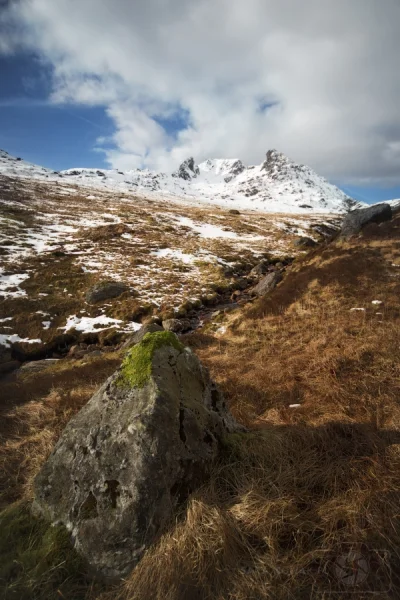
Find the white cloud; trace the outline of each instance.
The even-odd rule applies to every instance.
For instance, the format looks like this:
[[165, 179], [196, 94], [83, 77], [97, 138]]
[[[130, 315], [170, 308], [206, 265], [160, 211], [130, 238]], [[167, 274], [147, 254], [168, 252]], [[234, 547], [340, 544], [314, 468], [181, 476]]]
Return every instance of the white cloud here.
[[[122, 168], [145, 166], [170, 170], [190, 154], [199, 161], [211, 156], [239, 157], [246, 163], [260, 163], [267, 148], [276, 147], [299, 161], [307, 163], [326, 176], [344, 182], [400, 183], [400, 114], [398, 107], [400, 80], [398, 73], [400, 5], [398, 0], [306, 0], [228, 0], [135, 0], [21, 0], [8, 11], [14, 25], [9, 36], [3, 37], [0, 49], [8, 52], [19, 46], [28, 46], [52, 64], [54, 71], [53, 101], [104, 105], [115, 124], [114, 148], [105, 150], [111, 165]], [[188, 127], [176, 135], [166, 132], [158, 122], [171, 117], [182, 109], [189, 115]], [[261, 103], [275, 103], [271, 109], [260, 111]]]

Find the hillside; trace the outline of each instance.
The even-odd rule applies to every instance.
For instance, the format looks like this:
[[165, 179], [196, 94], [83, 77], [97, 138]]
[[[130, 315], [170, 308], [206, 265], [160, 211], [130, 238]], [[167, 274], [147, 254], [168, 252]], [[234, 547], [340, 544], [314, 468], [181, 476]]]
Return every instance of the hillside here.
[[[177, 515], [177, 519], [123, 584], [105, 584], [90, 578], [63, 533], [28, 514], [33, 479], [51, 451], [65, 425], [121, 361], [124, 351], [116, 344], [91, 355], [75, 356], [21, 371], [0, 380], [3, 447], [1, 451], [3, 506], [9, 506], [1, 515], [3, 532], [1, 581], [6, 585], [6, 598], [66, 598], [98, 600], [211, 599], [359, 597], [398, 597], [400, 590], [399, 535], [399, 370], [400, 354], [398, 297], [400, 290], [399, 215], [389, 222], [364, 228], [363, 233], [346, 241], [320, 241], [319, 246], [299, 252], [292, 263], [272, 268], [282, 269], [283, 281], [265, 297], [216, 310], [209, 321], [194, 332], [179, 339], [192, 347], [220, 386], [236, 419], [247, 427], [251, 433], [229, 438], [223, 455], [215, 465], [210, 482], [195, 492]], [[246, 221], [241, 214], [231, 217]]]
[[4, 151], [0, 151], [0, 173], [13, 178], [23, 178], [40, 180], [68, 186], [81, 186], [99, 190], [138, 194], [142, 197], [159, 200], [172, 200], [211, 204], [219, 206], [276, 213], [343, 213], [357, 204], [342, 191], [318, 175], [309, 167], [295, 163], [281, 153], [271, 150], [266, 153], [266, 159], [258, 166], [245, 166], [239, 159], [219, 159], [207, 160], [197, 165], [192, 158], [184, 161], [174, 174], [159, 173], [138, 169], [126, 171], [97, 169], [76, 168], [58, 172], [28, 163], [19, 158], [13, 157]]
[[[224, 293], [227, 299], [237, 288], [250, 286], [251, 281], [242, 278], [265, 256], [284, 257], [302, 253], [303, 249], [293, 244], [302, 235], [318, 240], [337, 231], [340, 221], [337, 215], [275, 215], [246, 211], [236, 214], [215, 206], [168, 202], [107, 190], [100, 190], [44, 180], [0, 176], [0, 345], [19, 344], [14, 348], [18, 356], [58, 357], [61, 350], [65, 353], [77, 336], [97, 334], [103, 330], [122, 334], [137, 329], [146, 318], [184, 315], [195, 306], [213, 306], [219, 302], [217, 293]], [[93, 286], [106, 281], [126, 285], [125, 294], [119, 298], [109, 298], [107, 302], [93, 305], [87, 302], [86, 295]]]

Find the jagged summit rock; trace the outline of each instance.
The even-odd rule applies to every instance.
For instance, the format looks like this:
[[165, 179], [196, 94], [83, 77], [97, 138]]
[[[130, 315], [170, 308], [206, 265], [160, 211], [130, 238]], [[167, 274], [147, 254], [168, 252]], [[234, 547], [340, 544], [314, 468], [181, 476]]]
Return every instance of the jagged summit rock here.
[[194, 353], [180, 343], [173, 333], [164, 331], [145, 334], [144, 339], [129, 351], [120, 369], [110, 377], [66, 427], [52, 453], [36, 479], [34, 510], [54, 523], [63, 523], [71, 532], [77, 549], [97, 572], [111, 578], [125, 576], [140, 559], [146, 549], [156, 540], [173, 516], [175, 507], [187, 498], [188, 494], [204, 481], [211, 463], [218, 453], [226, 433], [244, 431], [228, 411], [221, 393]]
[[182, 162], [177, 172], [177, 176], [187, 181], [189, 181], [193, 178], [197, 177], [200, 173], [199, 167], [195, 163], [193, 157], [191, 157]]
[[22, 161], [18, 161], [6, 153], [0, 154], [0, 173], [12, 177], [45, 180], [49, 183], [66, 183], [80, 186], [139, 194], [145, 197], [158, 198], [164, 193], [182, 200], [198, 200], [227, 207], [275, 212], [296, 213], [319, 212], [344, 213], [353, 208], [364, 206], [350, 198], [342, 191], [305, 165], [297, 164], [273, 148], [267, 152], [266, 159], [259, 165], [246, 166], [237, 158], [218, 158], [206, 160], [197, 165], [193, 156], [184, 161], [174, 173], [159, 173], [144, 169], [134, 169], [124, 172], [116, 169], [100, 170], [86, 168], [73, 169], [57, 172]]

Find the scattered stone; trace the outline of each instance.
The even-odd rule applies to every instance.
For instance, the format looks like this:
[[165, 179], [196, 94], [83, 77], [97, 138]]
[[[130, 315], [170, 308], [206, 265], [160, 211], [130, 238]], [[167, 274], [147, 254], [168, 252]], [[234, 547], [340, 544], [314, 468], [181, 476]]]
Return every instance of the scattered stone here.
[[242, 291], [249, 287], [250, 283], [248, 279], [243, 277], [236, 278], [231, 289], [235, 289], [242, 290]]
[[282, 280], [282, 276], [279, 272], [275, 271], [268, 274], [251, 290], [252, 294], [260, 297], [265, 295], [274, 289], [278, 283]]
[[353, 210], [346, 215], [343, 222], [340, 234], [340, 237], [344, 238], [348, 238], [360, 232], [363, 227], [371, 223], [376, 223], [378, 224], [392, 219], [392, 210], [390, 205], [386, 203], [382, 203], [366, 208]]
[[177, 319], [171, 318], [173, 319], [167, 319], [162, 322], [163, 329], [169, 331], [176, 333], [179, 333], [187, 331], [191, 328], [191, 323], [190, 319]]
[[66, 427], [48, 460], [35, 480], [35, 501], [32, 509], [54, 523], [63, 523], [71, 532], [77, 549], [87, 560], [94, 570], [109, 578], [125, 577], [138, 562], [147, 548], [156, 541], [173, 517], [175, 508], [184, 501], [195, 488], [206, 480], [210, 465], [217, 456], [226, 433], [244, 431], [228, 411], [221, 393], [194, 353], [180, 343], [174, 334], [165, 331], [148, 334], [127, 355], [120, 369], [110, 377]]
[[96, 284], [87, 292], [86, 297], [86, 301], [91, 304], [97, 303], [106, 300], [118, 297], [130, 289], [125, 283], [114, 281], [104, 281]]
[[22, 374], [31, 373], [35, 373], [40, 372], [44, 370], [57, 363], [58, 363], [58, 359], [50, 358], [51, 359], [46, 359], [35, 361], [27, 362], [21, 366], [19, 372]]
[[250, 272], [250, 276], [254, 277], [258, 277], [267, 273], [269, 269], [270, 265], [270, 261], [268, 259], [264, 259], [254, 267]]
[[299, 237], [294, 241], [294, 245], [298, 247], [313, 247], [317, 246], [317, 242], [311, 238], [309, 237]]

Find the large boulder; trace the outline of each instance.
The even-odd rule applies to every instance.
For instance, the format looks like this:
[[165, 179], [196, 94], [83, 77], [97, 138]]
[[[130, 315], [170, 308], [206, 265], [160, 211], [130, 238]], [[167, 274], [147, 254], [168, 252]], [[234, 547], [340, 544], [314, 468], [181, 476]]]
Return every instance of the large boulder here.
[[125, 576], [140, 559], [144, 552], [157, 538], [173, 517], [175, 508], [206, 478], [209, 467], [217, 455], [226, 432], [243, 431], [228, 411], [222, 395], [194, 353], [180, 343], [174, 333], [162, 331], [148, 334], [129, 351], [120, 369], [106, 381], [81, 411], [71, 420], [35, 481], [35, 495], [34, 510], [54, 523], [62, 523], [71, 531], [77, 549], [96, 571], [107, 577], [114, 578]]
[[96, 284], [91, 288], [88, 291], [86, 295], [86, 300], [89, 304], [93, 304], [104, 301], [110, 299], [118, 297], [130, 289], [126, 284], [116, 281], [103, 281]]
[[347, 238], [360, 232], [363, 227], [370, 223], [381, 223], [392, 219], [392, 210], [390, 205], [386, 203], [382, 203], [365, 208], [353, 210], [346, 215], [343, 222], [341, 230], [340, 237]]
[[260, 297], [265, 295], [274, 289], [278, 283], [282, 280], [282, 276], [280, 272], [275, 271], [268, 274], [251, 290], [252, 294]]

